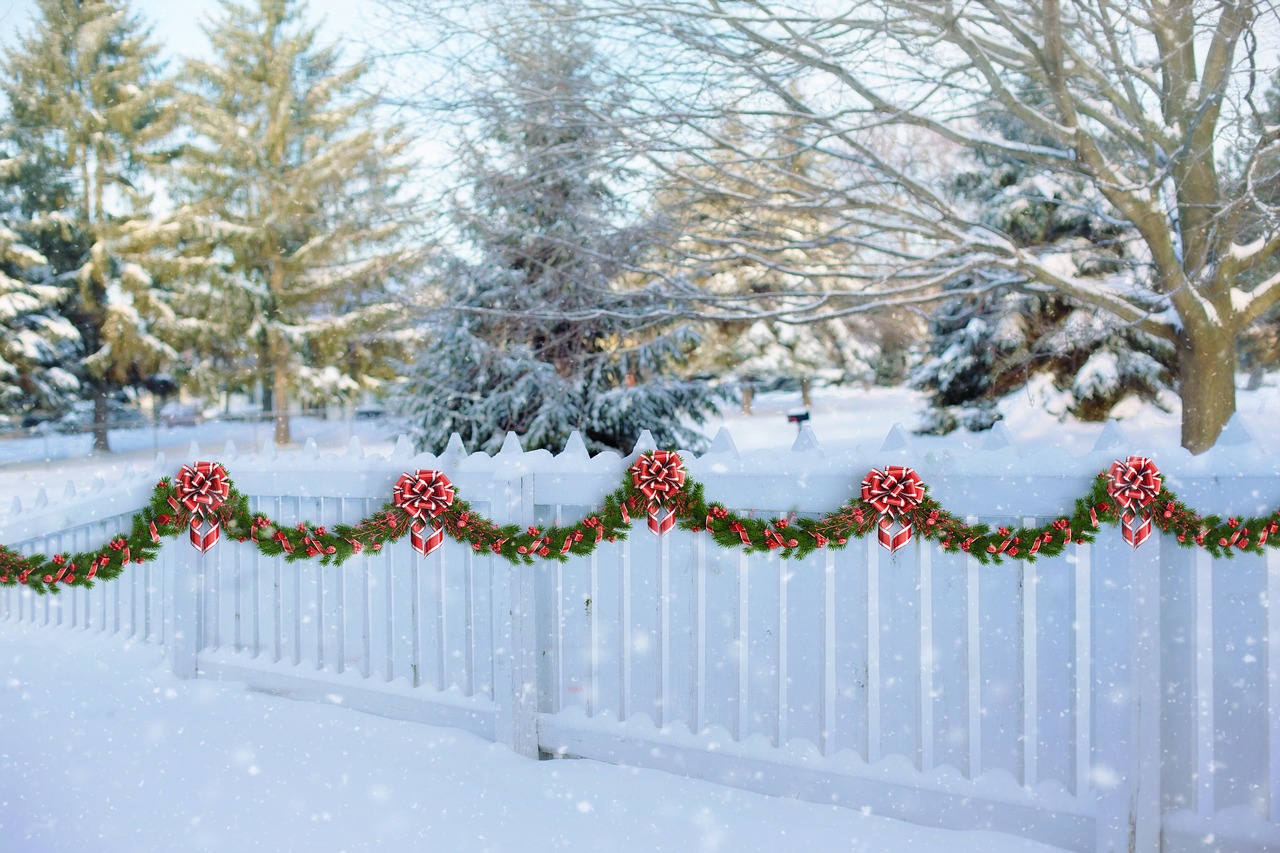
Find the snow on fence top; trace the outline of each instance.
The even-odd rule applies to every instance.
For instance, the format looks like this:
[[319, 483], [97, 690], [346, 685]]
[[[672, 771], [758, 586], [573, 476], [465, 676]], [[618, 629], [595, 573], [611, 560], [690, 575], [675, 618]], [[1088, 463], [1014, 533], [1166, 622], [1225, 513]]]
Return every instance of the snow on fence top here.
[[[789, 453], [766, 451], [739, 453], [728, 429], [721, 429], [704, 455], [679, 450], [691, 476], [706, 486], [706, 499], [739, 510], [812, 513], [834, 509], [854, 497], [865, 472], [888, 465], [910, 466], [919, 474], [934, 499], [959, 517], [1019, 520], [1070, 514], [1074, 502], [1114, 460], [1145, 451], [1140, 438], [1129, 437], [1114, 421], [1105, 428], [1091, 452], [1075, 458], [1056, 447], [1018, 443], [1002, 424], [996, 425], [976, 452], [956, 447], [920, 453], [900, 424], [890, 429], [878, 452], [825, 451], [811, 428], [803, 425]], [[442, 454], [414, 454], [409, 440], [401, 435], [389, 456], [366, 456], [359, 438], [353, 437], [343, 454], [322, 454], [312, 439], [297, 451], [279, 452], [269, 440], [258, 452], [241, 456], [231, 441], [219, 453], [208, 453], [193, 442], [185, 460], [170, 462], [162, 452], [150, 468], [137, 473], [127, 466], [124, 475], [108, 483], [99, 476], [85, 490], [68, 481], [61, 497], [50, 499], [43, 488], [30, 507], [15, 496], [7, 508], [0, 506], [0, 543], [18, 544], [79, 523], [130, 515], [146, 504], [157, 477], [172, 477], [183, 463], [207, 457], [227, 466], [239, 491], [248, 496], [387, 498], [399, 473], [416, 469], [439, 469], [475, 496], [479, 484], [532, 476], [535, 504], [593, 508], [618, 485], [620, 474], [642, 453], [656, 448], [646, 429], [627, 458], [611, 451], [590, 456], [577, 432], [558, 455], [546, 450], [523, 451], [517, 436], [509, 433], [498, 454], [467, 453], [456, 434]], [[1215, 449], [1197, 457], [1180, 448], [1164, 448], [1151, 455], [1170, 489], [1201, 513], [1268, 515], [1280, 504], [1280, 469], [1253, 439], [1238, 418], [1233, 418]]]

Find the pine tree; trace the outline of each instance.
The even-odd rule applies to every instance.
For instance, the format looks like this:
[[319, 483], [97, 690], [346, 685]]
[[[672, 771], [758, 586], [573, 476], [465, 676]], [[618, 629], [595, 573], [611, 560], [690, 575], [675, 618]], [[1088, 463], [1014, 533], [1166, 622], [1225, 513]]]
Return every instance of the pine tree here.
[[[1090, 421], [1106, 420], [1120, 401], [1131, 396], [1161, 405], [1161, 396], [1173, 383], [1176, 354], [1168, 343], [1063, 296], [1032, 291], [994, 288], [1000, 273], [979, 272], [948, 285], [959, 295], [938, 305], [931, 314], [929, 348], [923, 361], [912, 374], [912, 384], [930, 395], [922, 432], [940, 434], [960, 428], [987, 430], [1000, 418], [996, 404], [1043, 375], [1062, 397], [1060, 414]], [[975, 165], [952, 178], [956, 204], [973, 206], [988, 225], [1009, 235], [1020, 247], [1056, 264], [1065, 275], [1102, 277], [1114, 275], [1125, 250], [1127, 232], [1083, 181], [1069, 182], [1043, 175], [1027, 164], [1011, 158], [976, 156]], [[1008, 140], [1039, 144], [1018, 120], [1000, 111], [983, 120]]]
[[623, 288], [623, 279], [648, 235], [647, 227], [618, 192], [627, 175], [627, 155], [609, 121], [626, 97], [582, 31], [533, 11], [529, 19], [509, 18], [510, 30], [491, 36], [498, 53], [495, 63], [476, 73], [475, 121], [461, 143], [466, 186], [453, 196], [453, 220], [464, 245], [438, 263], [436, 273], [446, 310], [427, 319], [422, 356], [410, 374], [403, 406], [421, 446], [438, 453], [456, 431], [469, 446], [496, 451], [508, 430], [522, 435], [525, 448], [561, 448], [573, 430], [580, 430], [590, 450], [630, 450], [642, 429], [650, 429], [659, 445], [698, 448], [704, 440], [688, 423], [700, 423], [715, 406], [717, 395], [708, 385], [671, 376], [697, 339], [686, 329], [647, 324], [610, 313], [624, 306], [643, 309], [644, 294]]
[[223, 0], [220, 15], [207, 29], [215, 58], [189, 62], [183, 75], [184, 108], [193, 138], [179, 167], [174, 194], [178, 204], [167, 231], [180, 247], [172, 267], [198, 280], [187, 296], [193, 303], [215, 309], [193, 331], [201, 383], [233, 385], [251, 375], [263, 386], [263, 411], [275, 411], [275, 441], [290, 443], [289, 401], [325, 403], [373, 389], [390, 376], [385, 359], [396, 351], [392, 322], [401, 312], [389, 296], [396, 280], [415, 267], [419, 253], [406, 246], [406, 229], [412, 218], [401, 191], [411, 171], [404, 155], [409, 141], [397, 126], [375, 127], [369, 123], [376, 112], [374, 98], [359, 91], [369, 66], [362, 61], [344, 67], [338, 45], [317, 45], [317, 29], [305, 23], [306, 6], [297, 0], [262, 0], [252, 8]]
[[38, 252], [22, 243], [20, 235], [9, 228], [0, 226], [0, 412], [22, 414], [36, 410], [53, 411], [66, 407], [80, 390], [79, 379], [63, 365], [75, 364], [81, 339], [75, 328], [60, 312], [69, 297], [68, 289], [52, 281], [47, 260]]
[[140, 383], [175, 354], [158, 334], [172, 318], [151, 276], [135, 254], [144, 247], [126, 248], [122, 235], [132, 222], [146, 218], [150, 200], [144, 191], [148, 166], [165, 156], [163, 146], [174, 117], [166, 106], [170, 89], [157, 63], [157, 47], [123, 0], [38, 0], [38, 18], [7, 54], [0, 83], [11, 107], [8, 135], [16, 161], [6, 175], [10, 190], [19, 193], [18, 214], [11, 225], [29, 246], [46, 258], [54, 284], [74, 284], [61, 313], [74, 325], [79, 338], [79, 359], [71, 368], [94, 403], [94, 448], [107, 451], [107, 396]]

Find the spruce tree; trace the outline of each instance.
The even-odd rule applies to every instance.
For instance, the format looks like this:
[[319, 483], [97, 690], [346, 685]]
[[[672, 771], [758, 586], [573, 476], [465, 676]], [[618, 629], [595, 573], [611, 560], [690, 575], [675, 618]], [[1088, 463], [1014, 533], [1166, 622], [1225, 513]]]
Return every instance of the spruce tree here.
[[0, 413], [23, 414], [34, 411], [57, 411], [71, 402], [79, 392], [80, 382], [66, 366], [77, 362], [80, 339], [77, 329], [61, 314], [61, 308], [70, 296], [68, 289], [52, 280], [47, 260], [40, 253], [21, 242], [21, 237], [11, 228], [0, 226]]
[[7, 52], [0, 84], [9, 102], [8, 136], [15, 159], [4, 175], [9, 189], [20, 197], [11, 228], [46, 259], [51, 282], [68, 287], [62, 313], [74, 326], [79, 338], [79, 359], [68, 365], [94, 403], [94, 448], [107, 451], [107, 400], [111, 393], [141, 383], [176, 354], [158, 333], [173, 319], [144, 264], [146, 247], [126, 244], [124, 234], [131, 225], [148, 216], [149, 197], [144, 191], [149, 166], [166, 156], [164, 145], [174, 118], [168, 107], [169, 87], [157, 62], [157, 48], [124, 0], [39, 0], [34, 26]]
[[193, 332], [200, 384], [233, 386], [251, 376], [262, 385], [264, 411], [274, 411], [276, 442], [290, 443], [290, 401], [321, 403], [356, 396], [391, 377], [385, 359], [395, 351], [393, 321], [400, 313], [389, 293], [420, 255], [405, 243], [411, 215], [401, 191], [409, 175], [405, 135], [396, 126], [375, 127], [376, 101], [360, 89], [369, 67], [363, 61], [344, 66], [339, 45], [318, 45], [317, 28], [306, 23], [306, 6], [297, 0], [262, 0], [250, 7], [223, 0], [219, 16], [205, 29], [214, 49], [211, 61], [189, 61], [182, 76], [183, 106], [192, 138], [178, 170], [174, 192], [177, 206], [167, 231], [179, 248], [173, 264], [195, 280], [187, 299], [212, 310]]
[[618, 188], [627, 180], [627, 153], [609, 120], [626, 96], [583, 32], [534, 9], [528, 19], [509, 19], [509, 29], [492, 34], [497, 60], [475, 74], [474, 121], [459, 145], [465, 174], [463, 185], [452, 197], [452, 220], [462, 245], [438, 259], [435, 272], [443, 304], [426, 319], [421, 357], [411, 370], [403, 407], [418, 441], [427, 451], [440, 452], [455, 431], [472, 447], [495, 452], [509, 430], [522, 436], [524, 448], [560, 449], [574, 430], [580, 431], [589, 449], [629, 451], [643, 429], [650, 429], [658, 445], [699, 448], [704, 439], [691, 427], [714, 410], [717, 394], [707, 385], [671, 375], [697, 340], [687, 329], [645, 324], [633, 316], [643, 312], [645, 294], [626, 289], [624, 279], [650, 234], [642, 216], [628, 207]]

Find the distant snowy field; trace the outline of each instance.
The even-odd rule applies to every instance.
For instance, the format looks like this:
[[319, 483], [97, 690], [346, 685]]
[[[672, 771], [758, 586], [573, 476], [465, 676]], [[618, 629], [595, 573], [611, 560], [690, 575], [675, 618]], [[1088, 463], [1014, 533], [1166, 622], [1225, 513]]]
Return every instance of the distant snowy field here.
[[[460, 731], [434, 728], [246, 691], [242, 684], [178, 681], [165, 671], [160, 648], [0, 622], [0, 851], [24, 853], [263, 849], [275, 851], [438, 850], [495, 851], [605, 850], [634, 851], [805, 851], [819, 849], [873, 853], [1042, 853], [1054, 849], [1005, 836], [926, 829], [847, 809], [773, 798], [664, 774], [585, 761], [532, 762]], [[15, 495], [25, 506], [43, 489], [56, 499], [70, 480], [77, 491], [94, 488], [93, 480], [152, 468], [157, 449], [164, 453], [166, 474], [195, 455], [218, 459], [230, 439], [244, 453], [270, 436], [265, 425], [210, 425], [112, 433], [117, 455], [91, 457], [86, 436], [0, 442], [0, 517]], [[913, 427], [921, 407], [919, 395], [900, 389], [826, 389], [816, 391], [810, 424], [824, 449], [853, 451], [873, 461], [893, 424]], [[1032, 392], [1005, 406], [1005, 428], [1026, 451], [1052, 447], [1077, 455], [1090, 451], [1103, 426], [1058, 421], [1052, 397]], [[785, 414], [801, 404], [798, 393], [758, 396], [751, 417], [730, 410], [706, 427], [709, 435], [726, 426], [739, 450], [788, 450], [797, 433]], [[395, 444], [384, 423], [338, 423], [297, 418], [294, 435], [331, 452], [357, 442], [364, 452], [387, 454]], [[1178, 453], [1178, 416], [1139, 406], [1120, 424], [1135, 452]], [[1278, 449], [1272, 423], [1280, 410], [1280, 390], [1269, 385], [1239, 395], [1240, 421], [1268, 454]], [[964, 452], [981, 447], [988, 435], [960, 433], [943, 438], [911, 437], [919, 452]]]

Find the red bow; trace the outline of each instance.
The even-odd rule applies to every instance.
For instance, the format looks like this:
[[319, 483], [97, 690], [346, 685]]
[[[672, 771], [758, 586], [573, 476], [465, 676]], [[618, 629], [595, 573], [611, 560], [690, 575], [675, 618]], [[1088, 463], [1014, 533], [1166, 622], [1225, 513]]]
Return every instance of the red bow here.
[[656, 450], [639, 458], [630, 469], [634, 486], [642, 493], [652, 506], [666, 503], [684, 487], [686, 476], [682, 461], [675, 451]]
[[[882, 471], [873, 468], [862, 481], [862, 499], [870, 503], [880, 515], [878, 526], [878, 538], [881, 545], [892, 553], [904, 546], [910, 540], [913, 530], [908, 514], [924, 499], [924, 490], [921, 480], [914, 470], [908, 467], [889, 465]], [[890, 532], [896, 520], [902, 524], [901, 529], [896, 533]]]
[[393, 488], [393, 503], [411, 516], [410, 537], [412, 547], [422, 555], [429, 555], [443, 543], [444, 528], [433, 523], [431, 533], [427, 535], [427, 517], [433, 519], [446, 510], [454, 501], [455, 489], [447, 477], [439, 471], [423, 469], [414, 474], [403, 473]]
[[664, 518], [660, 513], [660, 507], [664, 506], [684, 488], [686, 475], [681, 458], [673, 451], [656, 450], [640, 457], [630, 469], [633, 484], [649, 502], [649, 516], [648, 525], [651, 531], [657, 535], [665, 534], [673, 528], [676, 520], [674, 510], [668, 509]]
[[1122, 533], [1125, 541], [1136, 549], [1150, 536], [1152, 523], [1150, 513], [1142, 511], [1157, 499], [1162, 487], [1162, 479], [1157, 469], [1148, 457], [1130, 456], [1125, 462], [1115, 461], [1109, 471], [1108, 494], [1114, 498], [1124, 511], [1121, 513]]
[[[230, 484], [224, 468], [216, 462], [198, 462], [193, 466], [183, 466], [179, 473], [173, 499], [191, 513], [190, 528], [190, 540], [193, 546], [202, 553], [206, 552], [218, 541], [220, 534], [219, 520], [216, 513], [218, 509], [229, 497]], [[203, 528], [206, 518], [210, 525], [206, 532]]]

